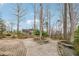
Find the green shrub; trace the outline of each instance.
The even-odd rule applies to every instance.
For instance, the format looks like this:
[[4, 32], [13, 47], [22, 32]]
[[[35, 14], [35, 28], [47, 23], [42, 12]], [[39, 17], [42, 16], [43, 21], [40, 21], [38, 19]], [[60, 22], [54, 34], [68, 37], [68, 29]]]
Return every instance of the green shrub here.
[[34, 30], [33, 33], [33, 35], [40, 35], [40, 31], [38, 30]]
[[10, 36], [12, 35], [8, 33], [7, 35], [6, 33], [6, 36]]
[[[33, 33], [33, 35], [40, 35], [40, 30], [34, 30]], [[47, 35], [48, 37], [48, 33], [44, 31], [42, 32], [42, 36], [46, 37]]]
[[74, 39], [75, 39], [74, 42], [75, 54], [78, 55], [79, 55], [79, 25], [78, 28], [75, 32]]
[[46, 37], [48, 36], [48, 33], [43, 31], [42, 34], [45, 38]]

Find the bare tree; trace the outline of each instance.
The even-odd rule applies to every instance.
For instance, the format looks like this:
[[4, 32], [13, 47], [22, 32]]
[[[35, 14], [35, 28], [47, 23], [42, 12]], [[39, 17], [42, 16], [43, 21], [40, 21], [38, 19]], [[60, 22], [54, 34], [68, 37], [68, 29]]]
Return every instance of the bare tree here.
[[34, 30], [36, 30], [36, 4], [34, 4]]
[[51, 11], [49, 9], [49, 18], [48, 23], [49, 31], [49, 35], [51, 38]]
[[64, 10], [63, 21], [63, 31], [64, 39], [67, 40], [67, 3], [64, 3]]
[[12, 33], [13, 29], [14, 23], [12, 22], [10, 22], [11, 27], [10, 25], [10, 30]]
[[70, 41], [72, 42], [74, 39], [74, 20], [75, 20], [73, 16], [74, 16], [73, 5], [74, 4], [69, 3], [68, 6], [69, 6], [69, 10], [70, 22]]
[[47, 3], [46, 8], [46, 28], [47, 32], [49, 35], [50, 37], [51, 35], [51, 12], [49, 8], [49, 5]]
[[17, 3], [16, 5], [16, 9], [14, 9], [15, 11], [14, 15], [16, 16], [17, 22], [17, 35], [19, 38], [19, 25], [22, 19], [25, 15], [26, 13], [25, 14], [25, 9], [23, 9], [21, 4]]
[[49, 18], [49, 15], [48, 4], [47, 4], [46, 8], [47, 6], [46, 10], [46, 14], [47, 18], [46, 24], [47, 32], [49, 32], [48, 24], [49, 20], [48, 22]]
[[43, 6], [41, 2], [40, 5], [40, 41], [42, 39], [42, 35], [43, 29]]

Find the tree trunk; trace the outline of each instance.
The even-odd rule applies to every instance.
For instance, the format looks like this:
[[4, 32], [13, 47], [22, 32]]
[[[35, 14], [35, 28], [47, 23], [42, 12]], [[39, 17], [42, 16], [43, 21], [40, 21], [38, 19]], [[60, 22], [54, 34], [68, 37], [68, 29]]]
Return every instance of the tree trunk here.
[[69, 3], [68, 6], [69, 6], [69, 10], [70, 22], [71, 26], [70, 27], [70, 42], [73, 42], [74, 40], [74, 25], [73, 12], [73, 5]]
[[67, 40], [67, 3], [65, 3], [64, 6], [64, 12], [63, 23], [63, 31], [64, 39]]
[[40, 41], [42, 39], [42, 35], [43, 29], [43, 6], [41, 2], [40, 5]]
[[49, 24], [48, 22], [49, 28], [49, 35], [51, 38], [51, 12], [49, 10]]
[[36, 4], [34, 4], [34, 30], [36, 30]]
[[47, 7], [46, 11], [47, 15], [47, 24], [46, 25], [47, 33], [49, 33], [49, 29], [48, 24], [49, 26], [48, 22], [49, 24], [49, 15], [48, 4], [47, 4], [46, 8]]
[[19, 20], [20, 16], [19, 18], [20, 14], [19, 16], [20, 8], [19, 4], [17, 4], [17, 35], [19, 38], [19, 24], [20, 18]]
[[17, 35], [19, 38], [19, 17], [17, 17]]

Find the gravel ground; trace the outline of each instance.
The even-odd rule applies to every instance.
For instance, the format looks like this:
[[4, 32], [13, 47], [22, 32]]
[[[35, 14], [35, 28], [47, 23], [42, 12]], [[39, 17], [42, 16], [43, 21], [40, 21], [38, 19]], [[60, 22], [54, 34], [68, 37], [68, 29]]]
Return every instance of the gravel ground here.
[[0, 40], [0, 56], [26, 56], [26, 49], [22, 41], [20, 40]]
[[14, 39], [16, 40], [0, 40], [0, 55], [3, 56], [58, 56], [57, 47], [57, 43], [58, 41], [53, 40], [49, 40], [50, 42], [46, 44], [41, 45], [35, 42], [35, 40], [34, 42], [32, 38], [27, 38], [29, 39], [20, 40], [22, 39], [18, 40]]
[[30, 39], [26, 40], [23, 41], [25, 46], [26, 46], [27, 52], [27, 54], [25, 55], [30, 56], [58, 56], [57, 47], [57, 42], [59, 41], [51, 40], [50, 39], [50, 43], [46, 44], [40, 45], [37, 43], [32, 40], [34, 39], [28, 38]]

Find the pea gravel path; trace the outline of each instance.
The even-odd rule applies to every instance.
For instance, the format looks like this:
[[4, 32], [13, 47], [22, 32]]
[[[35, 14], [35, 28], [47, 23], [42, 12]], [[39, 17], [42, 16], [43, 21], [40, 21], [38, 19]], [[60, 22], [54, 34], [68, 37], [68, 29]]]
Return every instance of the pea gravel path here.
[[20, 39], [17, 40], [17, 39], [12, 40], [14, 39], [9, 39], [5, 40], [7, 39], [1, 40], [0, 41], [0, 55], [4, 55], [7, 56], [5, 55], [10, 56], [58, 56], [57, 47], [57, 43], [58, 41], [53, 40], [49, 40], [49, 43], [41, 45], [37, 43], [34, 41], [33, 42], [33, 38], [28, 38], [26, 39], [22, 39], [24, 40]]
[[34, 42], [32, 38], [28, 38], [28, 39], [23, 40], [23, 42], [27, 50], [27, 51], [26, 55], [29, 56], [58, 56], [57, 47], [57, 42], [59, 41], [52, 40], [48, 40], [51, 42], [46, 44], [40, 45], [38, 43]]

